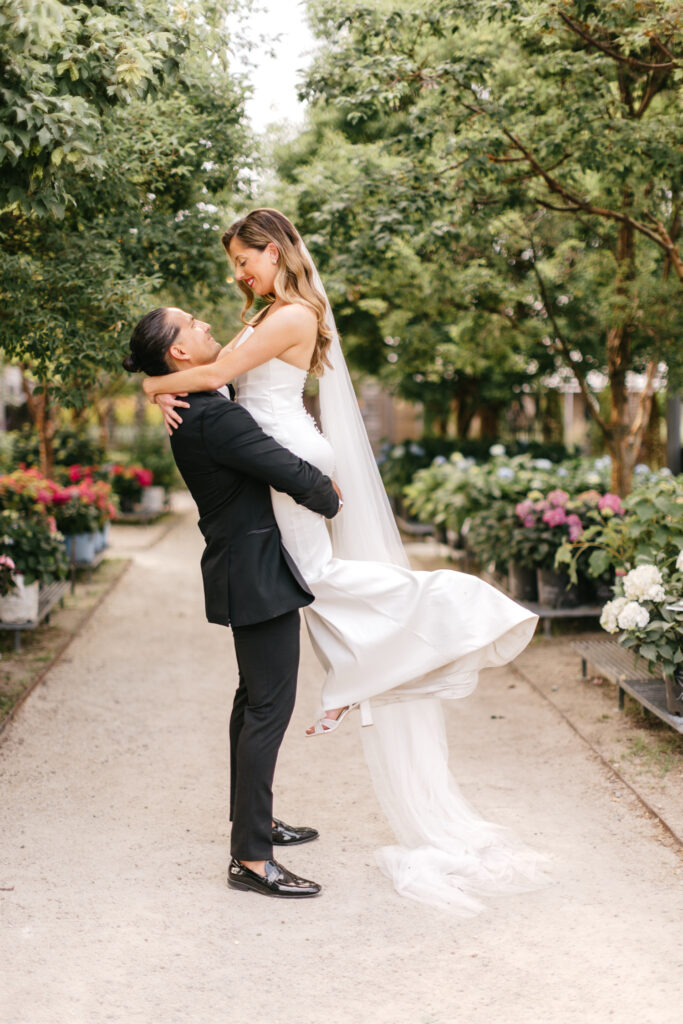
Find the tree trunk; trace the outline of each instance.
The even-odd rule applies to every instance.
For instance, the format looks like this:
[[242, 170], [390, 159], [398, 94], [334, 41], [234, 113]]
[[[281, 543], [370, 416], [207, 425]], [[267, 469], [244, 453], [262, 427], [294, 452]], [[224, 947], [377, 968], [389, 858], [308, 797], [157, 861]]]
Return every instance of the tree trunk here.
[[456, 438], [466, 439], [475, 411], [474, 409], [464, 397], [457, 398], [456, 417]]
[[51, 477], [54, 469], [54, 449], [53, 444], [57, 423], [52, 406], [48, 387], [44, 383], [42, 392], [37, 395], [32, 392], [25, 374], [23, 374], [23, 386], [28, 409], [33, 423], [39, 435], [39, 448], [40, 470], [44, 476]]
[[654, 394], [651, 403], [650, 413], [636, 457], [636, 463], [645, 463], [654, 468], [664, 465], [661, 434], [661, 413], [657, 399]]
[[[607, 367], [610, 389], [611, 404], [608, 425], [608, 446], [613, 459], [612, 472], [612, 490], [624, 498], [632, 488], [632, 471], [635, 464], [635, 455], [629, 421], [626, 376], [631, 360], [630, 335], [630, 324], [625, 320], [609, 329], [606, 343]], [[617, 273], [616, 296], [627, 301], [627, 283], [634, 276], [634, 231], [630, 224], [621, 224], [618, 231], [616, 254]], [[623, 208], [631, 207], [631, 197], [628, 189], [624, 191]]]
[[479, 411], [481, 426], [481, 435], [483, 439], [496, 439], [498, 436], [499, 422], [501, 406], [492, 404], [482, 407]]
[[98, 425], [98, 431], [99, 443], [106, 452], [110, 446], [112, 432], [111, 427], [113, 420], [114, 404], [112, 398], [106, 398], [96, 401], [94, 407]]

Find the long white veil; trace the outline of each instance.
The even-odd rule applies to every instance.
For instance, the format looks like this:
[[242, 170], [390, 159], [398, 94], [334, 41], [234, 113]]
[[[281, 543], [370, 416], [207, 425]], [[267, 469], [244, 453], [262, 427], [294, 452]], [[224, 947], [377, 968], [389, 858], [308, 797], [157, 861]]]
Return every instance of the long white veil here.
[[[380, 867], [401, 895], [470, 916], [483, 908], [476, 894], [486, 891], [518, 891], [537, 887], [540, 882], [538, 866], [546, 859], [523, 846], [510, 831], [483, 820], [465, 801], [448, 769], [448, 745], [439, 693], [448, 694], [448, 680], [430, 675], [407, 697], [394, 690], [372, 700], [372, 726], [362, 729], [363, 746], [376, 794], [400, 845], [385, 847], [375, 852]], [[331, 521], [333, 553], [336, 558], [387, 562], [407, 567], [409, 564], [373, 454], [344, 357], [331, 307], [315, 263], [302, 240], [300, 246], [311, 267], [314, 283], [327, 300], [327, 324], [334, 338], [327, 355], [332, 365], [321, 377], [319, 390], [322, 428], [335, 453], [335, 477], [344, 497], [344, 510]]]

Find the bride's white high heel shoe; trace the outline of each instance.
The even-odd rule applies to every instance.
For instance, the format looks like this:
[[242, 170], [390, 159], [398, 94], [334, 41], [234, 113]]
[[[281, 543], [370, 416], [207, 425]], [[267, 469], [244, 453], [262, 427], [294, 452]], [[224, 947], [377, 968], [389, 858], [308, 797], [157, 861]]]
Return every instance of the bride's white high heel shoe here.
[[355, 702], [344, 708], [336, 719], [327, 718], [324, 714], [314, 722], [313, 732], [306, 732], [307, 737], [311, 737], [330, 733], [339, 727], [344, 719], [350, 712], [359, 707], [359, 703]]

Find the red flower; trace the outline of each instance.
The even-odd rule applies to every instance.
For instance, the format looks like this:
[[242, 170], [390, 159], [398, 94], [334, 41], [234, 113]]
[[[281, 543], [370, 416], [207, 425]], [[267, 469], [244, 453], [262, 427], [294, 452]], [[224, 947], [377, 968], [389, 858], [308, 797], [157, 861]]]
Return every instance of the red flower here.
[[140, 467], [136, 467], [135, 471], [135, 475], [139, 484], [143, 487], [146, 487], [151, 485], [153, 481], [153, 474], [151, 470]]

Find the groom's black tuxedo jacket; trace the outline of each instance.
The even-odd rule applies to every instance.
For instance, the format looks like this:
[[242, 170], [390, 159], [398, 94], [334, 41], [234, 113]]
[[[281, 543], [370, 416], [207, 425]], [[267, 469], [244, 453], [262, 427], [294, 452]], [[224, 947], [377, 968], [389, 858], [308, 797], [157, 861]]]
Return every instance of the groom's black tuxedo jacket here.
[[186, 398], [191, 408], [182, 410], [183, 423], [172, 433], [171, 446], [178, 467], [198, 507], [206, 547], [201, 561], [208, 621], [224, 625], [242, 626], [261, 622], [310, 604], [314, 598], [282, 543], [271, 504], [269, 485], [292, 496], [298, 503], [331, 519], [338, 511], [339, 501], [329, 478], [266, 435], [246, 410], [217, 392], [199, 392]]

